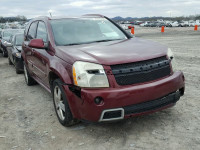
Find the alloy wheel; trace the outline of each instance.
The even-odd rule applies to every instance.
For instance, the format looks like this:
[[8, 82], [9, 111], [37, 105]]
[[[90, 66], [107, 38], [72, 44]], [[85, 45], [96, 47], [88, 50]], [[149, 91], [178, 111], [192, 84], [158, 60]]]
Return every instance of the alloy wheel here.
[[65, 106], [64, 101], [62, 95], [61, 89], [57, 86], [55, 86], [54, 91], [54, 101], [57, 113], [60, 119], [60, 120], [64, 121], [65, 119]]

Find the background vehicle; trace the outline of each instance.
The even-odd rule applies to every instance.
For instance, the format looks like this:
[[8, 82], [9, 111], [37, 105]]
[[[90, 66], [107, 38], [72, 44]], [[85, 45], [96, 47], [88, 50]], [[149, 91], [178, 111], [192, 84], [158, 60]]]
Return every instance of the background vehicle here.
[[148, 25], [151, 27], [157, 27], [157, 22], [153, 22]]
[[1, 51], [1, 47], [2, 35], [2, 29], [0, 29], [0, 53]]
[[150, 113], [173, 106], [180, 98], [184, 93], [184, 74], [180, 71], [176, 71], [173, 54], [171, 50], [165, 46], [131, 36], [119, 26], [106, 17], [101, 15], [84, 15], [86, 16], [67, 18], [51, 18], [45, 17], [33, 19], [30, 23], [25, 32], [25, 40], [23, 44], [22, 56], [24, 61], [24, 74], [27, 85], [32, 85], [36, 81], [47, 90], [52, 93], [55, 109], [58, 119], [62, 125], [68, 126], [72, 125], [78, 120], [86, 120], [94, 122], [100, 122], [118, 120], [126, 118]]
[[196, 25], [198, 25], [199, 27], [200, 23], [200, 20], [195, 20], [197, 21], [190, 20], [189, 22], [189, 26], [194, 27]]
[[167, 27], [172, 27], [171, 23], [167, 23], [166, 26]]
[[179, 23], [179, 27], [189, 27], [189, 22], [187, 21], [182, 21]]
[[166, 24], [164, 23], [157, 23], [157, 27], [161, 27], [164, 26], [165, 28]]
[[7, 44], [11, 44], [9, 42], [11, 36], [18, 33], [23, 33], [24, 31], [25, 30], [17, 29], [6, 29], [2, 30], [2, 35], [1, 33], [2, 37], [0, 49], [3, 54], [3, 57], [7, 57], [8, 53], [7, 55]]
[[8, 61], [10, 65], [14, 64], [16, 71], [17, 75], [18, 74], [23, 72], [23, 62], [21, 58], [22, 43], [23, 43], [24, 38], [24, 34], [16, 34], [11, 36], [10, 45], [7, 45], [8, 57]]
[[128, 29], [130, 29], [134, 28], [134, 25], [130, 25], [129, 24]]
[[128, 30], [129, 29], [128, 26], [130, 25], [125, 24], [121, 24], [121, 26], [124, 30]]
[[176, 21], [171, 23], [172, 27], [178, 27], [179, 25], [180, 24]]
[[147, 21], [139, 25], [142, 27], [143, 27], [149, 24], [151, 22]]

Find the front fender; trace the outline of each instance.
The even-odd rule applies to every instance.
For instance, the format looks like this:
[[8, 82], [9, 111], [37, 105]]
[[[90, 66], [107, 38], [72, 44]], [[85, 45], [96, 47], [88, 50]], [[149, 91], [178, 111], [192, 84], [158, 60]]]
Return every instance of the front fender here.
[[70, 64], [63, 63], [53, 60], [52, 59], [50, 66], [50, 70], [54, 73], [61, 79], [63, 83], [68, 84], [73, 84], [73, 82], [71, 78], [70, 77], [70, 73], [71, 69], [69, 70], [66, 68], [71, 68]]

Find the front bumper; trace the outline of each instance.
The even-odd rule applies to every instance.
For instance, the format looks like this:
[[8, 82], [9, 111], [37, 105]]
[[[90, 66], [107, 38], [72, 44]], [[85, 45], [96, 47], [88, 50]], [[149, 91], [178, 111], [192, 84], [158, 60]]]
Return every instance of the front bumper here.
[[[185, 86], [184, 77], [183, 72], [175, 72], [174, 74], [166, 78], [156, 81], [149, 83], [137, 85], [128, 86], [124, 86], [117, 88], [90, 89], [81, 89], [81, 99], [69, 90], [68, 86], [64, 86], [73, 116], [78, 119], [81, 119], [96, 122], [101, 121], [105, 121], [116, 120], [139, 115], [155, 112], [174, 105], [179, 99], [181, 97], [176, 95], [183, 95]], [[108, 118], [104, 119], [104, 114], [108, 111], [113, 110], [117, 111], [114, 113], [115, 117], [113, 118]], [[102, 97], [104, 102], [100, 105], [96, 105], [94, 101], [95, 97]], [[132, 111], [138, 109], [138, 107], [144, 106], [145, 103], [145, 109], [138, 111]], [[174, 98], [165, 98], [174, 93], [175, 94]], [[120, 117], [115, 114], [121, 114]], [[155, 104], [151, 102], [156, 101]], [[176, 92], [179, 91], [181, 92]]]

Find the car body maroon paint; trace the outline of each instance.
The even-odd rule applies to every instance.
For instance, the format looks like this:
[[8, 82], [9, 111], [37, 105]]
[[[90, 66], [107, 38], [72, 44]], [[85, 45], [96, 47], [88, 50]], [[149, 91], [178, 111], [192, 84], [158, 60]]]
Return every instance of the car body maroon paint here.
[[135, 38], [125, 40], [121, 41], [114, 41], [96, 44], [97, 43], [80, 45], [69, 47], [63, 46], [59, 46], [57, 47], [56, 56], [64, 60], [69, 57], [69, 63], [73, 64], [74, 62], [79, 60], [84, 61], [102, 64], [106, 65], [110, 65], [127, 63], [141, 61], [159, 57], [165, 55], [166, 55], [167, 51], [168, 48], [155, 42], [145, 40], [141, 39], [135, 37]]
[[[146, 102], [150, 102], [162, 98], [170, 97], [167, 95], [180, 91], [180, 95], [184, 95], [185, 82], [183, 73], [179, 71], [174, 72], [170, 66], [170, 74], [164, 77], [151, 81], [128, 85], [120, 85], [117, 83], [111, 67], [113, 65], [141, 62], [146, 60], [150, 60], [164, 56], [167, 57], [168, 48], [167, 47], [154, 42], [141, 39], [134, 37], [133, 39], [126, 33], [127, 39], [113, 41], [67, 46], [58, 46], [56, 45], [50, 21], [55, 19], [63, 19], [61, 18], [51, 18], [45, 17], [43, 18], [36, 18], [30, 22], [25, 31], [25, 39], [23, 46], [22, 56], [26, 67], [32, 78], [33, 78], [46, 89], [50, 92], [52, 91], [52, 84], [53, 80], [59, 78], [62, 82], [62, 86], [64, 89], [72, 114], [74, 118], [97, 122], [98, 121], [102, 121], [102, 113], [106, 110], [110, 110], [120, 108], [123, 117], [119, 119], [140, 115], [157, 111], [173, 106], [179, 98], [175, 101], [159, 105], [161, 107], [153, 107], [144, 111], [138, 111], [134, 113], [126, 113], [125, 107], [140, 104], [146, 108]], [[72, 66], [77, 61], [89, 62], [102, 65], [106, 73], [110, 87], [104, 88], [78, 88], [79, 95], [69, 88], [76, 87], [74, 84], [72, 72]], [[46, 48], [42, 48], [42, 44], [40, 39], [38, 46], [36, 40], [33, 47], [30, 47], [31, 40], [36, 38], [37, 35], [31, 39], [29, 37], [30, 27], [34, 22], [38, 27], [38, 22], [44, 23], [46, 28], [47, 37]], [[103, 98], [103, 103], [97, 105], [93, 100], [98, 97]], [[103, 16], [88, 15], [80, 17], [101, 17], [109, 19]], [[118, 26], [115, 24], [120, 30], [124, 30]]]

